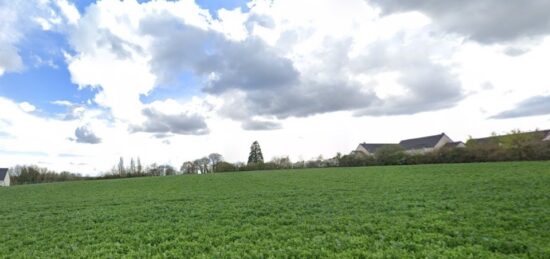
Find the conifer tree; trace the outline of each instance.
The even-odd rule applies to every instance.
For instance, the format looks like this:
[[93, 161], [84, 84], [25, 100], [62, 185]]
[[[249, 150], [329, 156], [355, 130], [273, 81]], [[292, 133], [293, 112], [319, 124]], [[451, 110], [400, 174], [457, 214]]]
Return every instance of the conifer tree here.
[[256, 164], [260, 163], [260, 164], [264, 162], [263, 155], [259, 144], [258, 141], [254, 141], [251, 147], [250, 154], [249, 152], [248, 164]]

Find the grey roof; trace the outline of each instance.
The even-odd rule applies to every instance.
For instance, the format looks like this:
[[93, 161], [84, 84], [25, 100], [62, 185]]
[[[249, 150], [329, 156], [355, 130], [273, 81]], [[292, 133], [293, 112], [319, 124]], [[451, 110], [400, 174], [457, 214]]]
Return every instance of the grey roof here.
[[380, 148], [386, 146], [393, 146], [398, 144], [380, 143], [361, 143], [360, 145], [364, 148], [370, 153], [374, 153]]
[[5, 178], [7, 173], [8, 173], [8, 169], [6, 168], [0, 168], [0, 181], [4, 181]]
[[437, 135], [429, 136], [418, 138], [403, 140], [399, 143], [404, 149], [408, 150], [412, 150], [426, 148], [431, 148], [435, 147], [435, 146], [445, 134], [443, 133], [442, 133]]

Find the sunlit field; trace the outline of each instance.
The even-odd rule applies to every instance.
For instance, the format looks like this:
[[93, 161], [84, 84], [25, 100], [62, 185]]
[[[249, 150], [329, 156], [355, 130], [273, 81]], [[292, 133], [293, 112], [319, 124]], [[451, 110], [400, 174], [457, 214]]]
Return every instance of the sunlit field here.
[[209, 258], [232, 257], [395, 257], [510, 257], [550, 258], [550, 162], [523, 162], [516, 163], [460, 164], [314, 169], [195, 175], [73, 182], [17, 186], [0, 189], [0, 257], [119, 257], [125, 255], [132, 257], [200, 257]]

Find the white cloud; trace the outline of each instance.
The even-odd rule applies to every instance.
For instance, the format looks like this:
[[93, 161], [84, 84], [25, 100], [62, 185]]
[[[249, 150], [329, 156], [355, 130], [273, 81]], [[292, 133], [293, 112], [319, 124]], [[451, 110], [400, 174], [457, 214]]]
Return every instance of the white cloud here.
[[56, 0], [55, 3], [60, 10], [63, 15], [67, 20], [68, 23], [73, 25], [77, 23], [80, 18], [80, 14], [77, 8], [66, 0]]
[[27, 102], [23, 102], [19, 103], [19, 105], [20, 109], [24, 111], [25, 112], [29, 113], [35, 111], [36, 109], [37, 108], [33, 105]]
[[[0, 76], [7, 72], [19, 72], [23, 70], [24, 66], [23, 61], [20, 55], [18, 46], [21, 41], [27, 37], [27, 34], [39, 28], [45, 31], [62, 31], [66, 30], [66, 26], [62, 24], [62, 20], [56, 11], [56, 7], [50, 1], [32, 0], [26, 1], [0, 1], [0, 44], [3, 48], [0, 48]], [[75, 23], [79, 15], [78, 11], [74, 5], [64, 0], [57, 0], [56, 5], [62, 12], [71, 24]]]

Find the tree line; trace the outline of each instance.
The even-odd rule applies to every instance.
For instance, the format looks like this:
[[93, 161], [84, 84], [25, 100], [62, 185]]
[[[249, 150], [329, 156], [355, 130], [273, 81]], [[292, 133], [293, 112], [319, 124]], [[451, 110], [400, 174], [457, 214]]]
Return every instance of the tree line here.
[[12, 184], [25, 184], [80, 180], [108, 179], [154, 176], [167, 176], [183, 174], [201, 174], [244, 171], [294, 169], [332, 167], [341, 167], [424, 164], [445, 163], [457, 163], [517, 161], [550, 160], [550, 141], [541, 141], [541, 136], [534, 134], [530, 134], [514, 131], [509, 134], [502, 136], [494, 136], [481, 143], [472, 139], [467, 142], [465, 148], [443, 148], [435, 151], [424, 153], [410, 153], [398, 146], [390, 146], [379, 148], [374, 155], [368, 155], [358, 152], [345, 155], [338, 153], [333, 157], [325, 158], [321, 155], [309, 160], [292, 162], [288, 156], [275, 157], [266, 163], [260, 145], [256, 140], [252, 143], [247, 163], [240, 162], [232, 163], [225, 161], [222, 155], [215, 153], [193, 160], [183, 162], [178, 170], [170, 165], [159, 165], [155, 163], [143, 167], [140, 158], [132, 158], [127, 166], [123, 158], [108, 172], [96, 177], [85, 176], [68, 172], [58, 172], [35, 166], [17, 166], [9, 170]]

